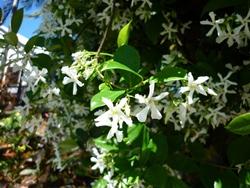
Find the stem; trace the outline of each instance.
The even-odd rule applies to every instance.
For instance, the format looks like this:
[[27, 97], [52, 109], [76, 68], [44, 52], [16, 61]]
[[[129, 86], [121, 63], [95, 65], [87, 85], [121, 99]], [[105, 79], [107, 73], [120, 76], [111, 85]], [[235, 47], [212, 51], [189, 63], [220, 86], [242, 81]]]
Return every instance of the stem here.
[[114, 15], [114, 12], [115, 0], [113, 0], [111, 9], [111, 13], [110, 20], [107, 27], [105, 31], [99, 47], [97, 51], [96, 57], [98, 60], [101, 51], [106, 40], [109, 30], [110, 30]]

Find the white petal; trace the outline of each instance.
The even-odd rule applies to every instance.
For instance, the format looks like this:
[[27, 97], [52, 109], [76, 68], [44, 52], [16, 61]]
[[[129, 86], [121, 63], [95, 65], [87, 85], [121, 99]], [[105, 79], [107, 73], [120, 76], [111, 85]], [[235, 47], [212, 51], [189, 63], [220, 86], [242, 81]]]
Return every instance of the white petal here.
[[103, 97], [102, 99], [103, 103], [105, 103], [107, 105], [109, 109], [113, 109], [114, 108], [113, 104], [111, 100]]
[[68, 77], [64, 77], [63, 82], [61, 82], [65, 85], [72, 82], [74, 81], [72, 79]]
[[192, 104], [193, 102], [193, 90], [191, 91], [190, 92], [187, 97], [188, 101], [188, 104]]
[[142, 109], [139, 113], [136, 114], [137, 119], [141, 122], [145, 122], [147, 118], [147, 115], [149, 110], [149, 106], [146, 106], [146, 107]]
[[153, 100], [158, 101], [166, 97], [169, 93], [168, 92], [164, 92], [159, 95], [155, 97], [153, 97]]
[[127, 101], [127, 98], [123, 97], [125, 98], [122, 98], [117, 106], [120, 110], [122, 108], [126, 105]]
[[112, 125], [112, 126], [107, 136], [107, 139], [111, 139], [118, 130], [118, 126], [116, 125]]
[[217, 96], [215, 95], [218, 95], [214, 92], [215, 91], [209, 88], [207, 88], [207, 92], [211, 95]]
[[193, 76], [191, 72], [189, 72], [187, 78], [188, 79], [188, 83], [192, 83], [194, 80]]
[[137, 94], [136, 93], [135, 97], [138, 101], [140, 103], [145, 103], [145, 99], [146, 99], [144, 96]]
[[156, 104], [151, 104], [150, 108], [151, 112], [151, 118], [154, 119], [161, 119], [162, 117], [161, 113], [160, 112], [156, 106], [154, 105]]
[[179, 90], [180, 93], [184, 93], [190, 90], [190, 88], [188, 87], [181, 87]]
[[200, 76], [202, 77], [198, 77], [197, 80], [194, 81], [195, 84], [199, 84], [203, 83], [209, 79], [209, 77], [207, 76]]
[[147, 98], [151, 98], [152, 97], [154, 93], [155, 83], [153, 82], [151, 82], [149, 86], [149, 94]]
[[201, 85], [198, 85], [198, 87], [196, 87], [196, 91], [201, 94], [207, 96], [207, 95], [204, 89]]
[[73, 85], [73, 95], [76, 95], [77, 91], [77, 84], [75, 82]]
[[116, 134], [117, 142], [121, 142], [123, 139], [123, 132], [121, 131], [117, 131]]

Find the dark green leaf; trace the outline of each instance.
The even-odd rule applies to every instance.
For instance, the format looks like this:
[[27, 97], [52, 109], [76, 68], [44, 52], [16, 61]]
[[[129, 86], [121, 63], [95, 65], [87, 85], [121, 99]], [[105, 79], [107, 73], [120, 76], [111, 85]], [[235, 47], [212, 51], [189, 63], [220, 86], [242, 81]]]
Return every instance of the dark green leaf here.
[[143, 79], [141, 75], [131, 69], [127, 66], [118, 62], [117, 62], [113, 60], [108, 60], [110, 61], [107, 61], [104, 63], [102, 68], [101, 71], [109, 70], [113, 70], [117, 69], [126, 71], [131, 73], [141, 78], [142, 79]]
[[11, 20], [11, 31], [17, 33], [22, 23], [23, 17], [23, 8], [22, 8], [18, 10], [14, 12], [14, 13]]
[[135, 71], [138, 71], [140, 67], [140, 56], [137, 50], [133, 47], [128, 45], [124, 45], [124, 46], [119, 47], [116, 51], [114, 55], [114, 61], [116, 61], [122, 64], [123, 64], [131, 69]]
[[110, 143], [107, 142], [110, 140], [105, 139], [107, 138], [102, 136], [97, 138], [95, 140], [94, 138], [95, 145], [99, 148], [105, 149], [105, 150], [109, 151], [118, 150], [118, 149], [117, 145]]
[[42, 53], [38, 53], [40, 54], [37, 54], [31, 58], [33, 64], [39, 68], [41, 68], [39, 69], [45, 68], [49, 70], [52, 68], [53, 68], [53, 66], [51, 58], [49, 55]]
[[234, 118], [226, 127], [226, 129], [236, 134], [242, 135], [246, 135], [250, 134], [250, 113], [247, 113], [240, 115]]
[[179, 80], [184, 80], [187, 72], [183, 69], [178, 67], [165, 67], [165, 68], [156, 74], [153, 78], [154, 79], [158, 81], [159, 82], [167, 82]]
[[229, 144], [227, 152], [228, 159], [231, 164], [234, 165], [238, 164], [243, 163], [248, 160], [250, 159], [250, 149], [249, 147], [245, 147], [249, 142], [250, 144], [250, 138], [246, 136], [242, 137], [241, 137], [234, 140]]
[[38, 36], [39, 35], [36, 35], [34, 36], [29, 39], [24, 47], [25, 52], [28, 53], [30, 52], [35, 45], [39, 45], [43, 44], [43, 38]]
[[193, 172], [198, 171], [198, 167], [194, 161], [189, 157], [182, 154], [173, 154], [168, 157], [168, 163], [173, 169], [180, 170], [180, 171], [189, 173]]
[[12, 45], [13, 46], [17, 46], [18, 40], [16, 33], [12, 32], [7, 32], [9, 33], [4, 34], [4, 38], [8, 44]]
[[114, 101], [120, 96], [125, 93], [125, 90], [111, 90], [108, 88], [106, 88], [102, 90], [91, 98], [90, 106], [90, 110], [92, 111], [99, 107], [103, 106], [105, 105], [102, 100], [102, 98], [107, 98], [111, 100], [112, 102]]
[[141, 132], [144, 125], [142, 124], [134, 124], [134, 125], [128, 128], [128, 137], [123, 140], [127, 143], [125, 144], [130, 144], [132, 143], [137, 139]]
[[128, 43], [129, 36], [131, 27], [131, 22], [133, 21], [131, 21], [123, 27], [120, 31], [117, 39], [117, 43], [118, 47], [122, 46]]
[[224, 8], [235, 6], [244, 5], [244, 4], [247, 5], [248, 1], [244, 0], [209, 0], [203, 9], [202, 14], [203, 15], [208, 12], [213, 11]]
[[78, 148], [78, 146], [74, 139], [68, 138], [70, 139], [67, 139], [63, 141], [59, 144], [60, 151], [63, 153], [72, 152], [70, 151], [74, 150]]

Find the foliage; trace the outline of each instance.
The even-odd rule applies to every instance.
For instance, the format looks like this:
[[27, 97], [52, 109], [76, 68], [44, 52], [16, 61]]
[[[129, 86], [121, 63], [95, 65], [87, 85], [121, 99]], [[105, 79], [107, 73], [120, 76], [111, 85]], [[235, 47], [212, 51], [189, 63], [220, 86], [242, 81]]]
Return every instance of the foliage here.
[[[153, 187], [166, 188], [208, 187], [221, 188], [249, 187], [249, 168], [250, 150], [246, 145], [249, 141], [250, 80], [248, 75], [250, 71], [249, 39], [250, 9], [248, 1], [217, 1], [211, 0], [207, 2], [183, 2], [172, 0], [128, 0], [124, 1], [96, 0], [86, 3], [86, 0], [66, 1], [46, 0], [42, 6], [40, 14], [44, 19], [37, 34], [30, 38], [26, 44], [22, 45], [18, 41], [17, 33], [23, 19], [23, 9], [19, 9], [12, 15], [11, 30], [5, 34], [1, 40], [1, 69], [8, 67], [22, 75], [18, 89], [20, 97], [16, 96], [16, 107], [10, 111], [5, 103], [1, 104], [0, 136], [0, 173], [3, 184], [26, 186], [41, 185], [48, 187], [71, 185], [76, 187], [117, 188]], [[1, 83], [7, 91], [10, 84], [6, 75]], [[9, 50], [16, 51], [12, 56], [6, 56]]]

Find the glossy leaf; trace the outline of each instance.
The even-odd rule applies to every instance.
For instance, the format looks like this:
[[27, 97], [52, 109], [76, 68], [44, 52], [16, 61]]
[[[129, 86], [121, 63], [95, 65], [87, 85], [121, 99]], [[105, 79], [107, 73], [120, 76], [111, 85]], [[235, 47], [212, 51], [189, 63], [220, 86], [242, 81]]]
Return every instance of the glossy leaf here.
[[119, 47], [128, 43], [129, 36], [131, 27], [131, 22], [133, 21], [131, 21], [123, 27], [120, 31], [118, 35], [117, 42], [118, 47]]
[[95, 145], [99, 148], [106, 149], [104, 150], [109, 151], [118, 150], [118, 149], [117, 145], [110, 143], [109, 144], [107, 139], [105, 139], [107, 138], [102, 136], [97, 138], [95, 140], [94, 138]]
[[250, 134], [250, 113], [247, 113], [240, 115], [234, 118], [226, 127], [226, 129], [236, 134], [242, 135], [246, 135]]
[[117, 98], [125, 93], [125, 90], [111, 90], [108, 88], [106, 88], [102, 90], [91, 98], [90, 106], [90, 110], [92, 111], [99, 107], [103, 106], [105, 105], [102, 100], [102, 98], [107, 98], [111, 100], [112, 102], [116, 100]]
[[34, 35], [36, 36], [31, 37], [27, 42], [24, 47], [25, 52], [28, 53], [31, 51], [34, 46], [40, 44], [40, 45], [45, 41], [43, 41], [44, 39], [43, 38], [38, 36], [39, 35]]
[[187, 71], [181, 68], [177, 67], [165, 67], [165, 68], [156, 74], [153, 78], [154, 79], [158, 81], [159, 82], [167, 82], [180, 80], [184, 80], [186, 75]]
[[113, 60], [108, 60], [110, 61], [107, 61], [104, 63], [102, 68], [101, 71], [112, 70], [118, 69], [119, 70], [123, 70], [131, 73], [141, 78], [142, 80], [142, 76], [128, 67], [128, 66], [125, 65], [120, 63]]
[[18, 39], [16, 33], [12, 32], [9, 32], [3, 35], [3, 36], [7, 43], [13, 46], [17, 46], [18, 42]]
[[130, 144], [134, 142], [140, 135], [144, 125], [142, 124], [136, 124], [128, 128], [128, 134], [127, 138], [126, 138], [123, 140], [127, 143], [125, 144]]
[[18, 10], [14, 12], [14, 13], [11, 20], [11, 31], [17, 33], [22, 23], [23, 17], [23, 8], [22, 8]]
[[214, 188], [222, 188], [222, 183], [220, 179], [219, 181], [215, 181], [214, 184]]

